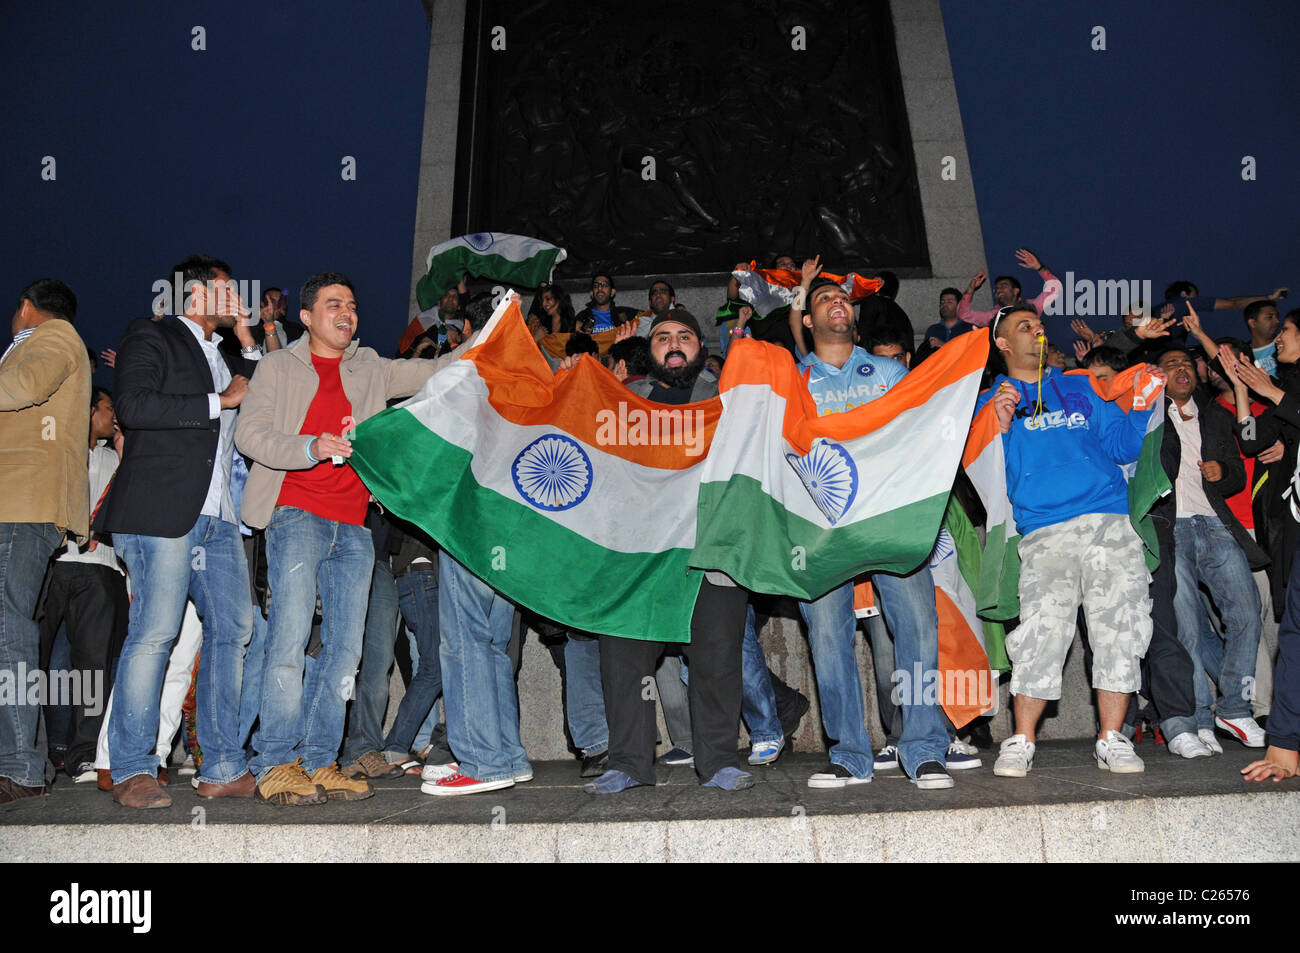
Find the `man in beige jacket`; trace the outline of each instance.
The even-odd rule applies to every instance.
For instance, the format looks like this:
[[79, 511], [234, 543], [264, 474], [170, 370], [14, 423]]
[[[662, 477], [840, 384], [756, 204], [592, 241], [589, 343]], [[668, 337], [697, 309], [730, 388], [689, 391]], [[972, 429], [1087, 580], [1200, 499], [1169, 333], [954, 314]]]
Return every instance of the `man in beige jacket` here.
[[82, 543], [88, 536], [89, 509], [86, 453], [91, 370], [85, 344], [73, 328], [77, 299], [69, 287], [55, 279], [40, 279], [23, 290], [12, 324], [14, 341], [0, 358], [0, 589], [0, 799], [0, 810], [41, 805], [45, 796], [45, 751], [37, 745], [40, 706], [39, 629], [33, 617], [49, 559], [67, 536]]
[[[348, 436], [356, 425], [382, 410], [389, 399], [414, 395], [436, 369], [458, 359], [465, 346], [437, 360], [388, 360], [356, 343], [357, 306], [352, 283], [342, 274], [326, 273], [310, 277], [302, 289], [300, 319], [309, 332], [288, 348], [266, 356], [242, 406], [236, 434], [236, 447], [254, 461], [243, 496], [242, 519], [251, 528], [265, 527], [271, 599], [258, 730], [252, 739], [258, 800], [277, 805], [315, 804], [328, 799], [359, 800], [375, 793], [366, 781], [346, 779], [335, 764], [343, 735], [345, 704], [351, 695], [360, 656], [374, 555], [370, 534], [363, 524], [370, 494], [346, 461], [352, 451]], [[304, 685], [304, 651], [309, 638], [318, 590], [322, 608], [321, 650]]]

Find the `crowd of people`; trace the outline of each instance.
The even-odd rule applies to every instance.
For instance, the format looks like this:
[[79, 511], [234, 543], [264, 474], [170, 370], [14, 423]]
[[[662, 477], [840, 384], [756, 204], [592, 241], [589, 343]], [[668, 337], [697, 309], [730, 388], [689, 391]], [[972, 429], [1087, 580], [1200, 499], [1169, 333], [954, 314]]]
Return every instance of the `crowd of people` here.
[[[349, 463], [354, 427], [421, 388], [474, 344], [494, 308], [490, 294], [445, 288], [436, 322], [392, 360], [357, 344], [358, 294], [345, 274], [317, 273], [304, 282], [293, 322], [285, 288], [264, 293], [255, 317], [239, 298], [228, 262], [194, 254], [172, 269], [184, 283], [184, 313], [137, 319], [114, 350], [91, 354], [75, 331], [76, 294], [59, 280], [42, 278], [22, 290], [0, 371], [0, 529], [0, 708], [0, 810], [43, 803], [58, 770], [134, 809], [169, 807], [174, 739], [184, 735], [184, 773], [200, 798], [245, 797], [283, 807], [372, 797], [374, 780], [416, 775], [426, 795], [451, 796], [508, 788], [534, 777], [520, 737], [516, 679], [523, 631], [536, 631], [563, 671], [565, 729], [587, 791], [601, 796], [656, 782], [656, 703], [671, 736], [659, 764], [693, 767], [702, 785], [737, 792], [786, 750], [811, 702], [768, 668], [758, 634], [777, 599], [741, 588], [723, 572], [704, 573], [686, 646], [577, 630], [514, 605], [415, 527], [385, 512]], [[618, 305], [614, 275], [595, 273], [580, 311], [560, 284], [543, 284], [526, 311], [528, 328], [558, 375], [591, 354], [641, 399], [677, 405], [712, 399], [735, 340], [751, 336], [790, 350], [821, 416], [842, 413], [879, 398], [957, 336], [987, 327], [991, 359], [976, 411], [991, 403], [1006, 460], [1006, 490], [1020, 535], [1019, 621], [1007, 633], [1015, 732], [1000, 743], [992, 773], [1016, 779], [1033, 769], [1037, 729], [1049, 701], [1060, 698], [1066, 652], [1081, 631], [1097, 712], [1096, 764], [1114, 773], [1144, 770], [1133, 741], [1148, 723], [1172, 756], [1191, 760], [1223, 753], [1222, 740], [1267, 751], [1242, 772], [1251, 779], [1294, 777], [1300, 745], [1300, 504], [1300, 308], [1278, 316], [1285, 292], [1217, 299], [1182, 281], [1130, 314], [1073, 323], [1072, 359], [1048, 340], [1041, 314], [1061, 285], [1032, 251], [1016, 254], [1044, 283], [1032, 300], [1010, 274], [993, 279], [994, 309], [972, 306], [986, 273], [939, 294], [937, 319], [920, 333], [896, 300], [898, 279], [885, 272], [879, 292], [857, 302], [813, 260], [779, 256], [771, 264], [799, 281], [792, 304], [760, 316], [733, 276], [722, 305], [703, 322], [679, 302], [669, 280], [653, 281], [644, 310]], [[897, 692], [890, 672], [939, 669], [935, 587], [927, 560], [909, 572], [872, 574], [879, 615], [867, 621], [884, 743], [872, 745], [857, 661], [853, 582], [796, 604], [809, 640], [828, 761], [807, 780], [816, 790], [866, 784], [876, 771], [901, 770], [922, 790], [953, 787], [952, 771], [978, 768], [992, 743], [986, 719], [955, 727], [935, 698]], [[1159, 563], [1152, 572], [1131, 519], [1127, 477], [1153, 427], [1161, 417], [1159, 459], [1172, 490], [1150, 511]], [[1131, 371], [1166, 386], [1160, 404], [1123, 410], [1105, 395], [1108, 381]], [[1201, 313], [1243, 308], [1243, 336], [1209, 338]], [[960, 472], [952, 494], [977, 526], [986, 517]], [[397, 663], [408, 685], [386, 732], [390, 672]], [[81, 698], [26, 692], [31, 683], [81, 687]], [[90, 384], [96, 357], [115, 370], [112, 391]], [[742, 724], [750, 753], [736, 751]]]

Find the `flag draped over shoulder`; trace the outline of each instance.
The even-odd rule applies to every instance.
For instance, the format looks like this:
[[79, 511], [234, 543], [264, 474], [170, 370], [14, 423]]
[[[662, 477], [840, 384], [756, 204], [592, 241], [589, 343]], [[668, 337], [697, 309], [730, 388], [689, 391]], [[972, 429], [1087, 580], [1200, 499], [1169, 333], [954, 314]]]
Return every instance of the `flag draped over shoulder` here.
[[490, 279], [526, 287], [534, 287], [550, 279], [554, 266], [568, 256], [564, 249], [538, 239], [505, 233], [483, 232], [457, 237], [432, 247], [427, 257], [426, 274], [417, 282], [416, 293], [421, 309], [429, 309], [448, 290], [458, 285], [466, 273], [473, 277]]
[[[735, 271], [731, 274], [738, 282], [740, 299], [753, 307], [756, 318], [762, 319], [779, 309], [792, 305], [803, 278], [800, 272], [784, 269], [756, 269], [751, 262], [751, 269]], [[836, 281], [854, 303], [876, 291], [884, 284], [880, 279], [866, 278], [856, 273], [841, 276], [823, 271], [820, 276]]]
[[506, 298], [463, 358], [435, 374], [417, 396], [360, 424], [350, 461], [372, 493], [389, 510], [423, 530], [456, 559], [512, 601], [564, 625], [610, 635], [675, 642], [689, 642], [690, 622], [702, 574], [688, 570], [687, 561], [695, 542], [699, 474], [723, 406], [719, 400], [668, 408], [639, 398], [596, 362], [585, 356], [572, 371], [555, 376], [528, 334], [518, 307]]
[[[973, 418], [962, 462], [987, 511], [985, 546], [976, 596], [981, 617], [1003, 621], [1018, 616], [1019, 539], [1007, 490], [1004, 446], [992, 399]], [[1148, 570], [1158, 566], [1158, 548], [1149, 513], [1154, 503], [1172, 489], [1159, 457], [1165, 416], [1159, 409], [1163, 406], [1164, 380], [1141, 363], [1104, 382], [1088, 374], [1093, 390], [1104, 400], [1113, 401], [1126, 413], [1156, 408], [1158, 412], [1151, 413], [1137, 462], [1121, 467], [1127, 479], [1131, 523], [1143, 540]], [[1084, 374], [1088, 371], [1075, 371], [1066, 373]]]
[[932, 550], [948, 500], [987, 353], [987, 336], [965, 335], [955, 339], [879, 398], [847, 412], [822, 417], [788, 351], [759, 341], [741, 340], [732, 345], [719, 386], [724, 412], [702, 472], [699, 499], [699, 536], [689, 565], [724, 571], [741, 585], [756, 591], [813, 599], [868, 570], [913, 571]]

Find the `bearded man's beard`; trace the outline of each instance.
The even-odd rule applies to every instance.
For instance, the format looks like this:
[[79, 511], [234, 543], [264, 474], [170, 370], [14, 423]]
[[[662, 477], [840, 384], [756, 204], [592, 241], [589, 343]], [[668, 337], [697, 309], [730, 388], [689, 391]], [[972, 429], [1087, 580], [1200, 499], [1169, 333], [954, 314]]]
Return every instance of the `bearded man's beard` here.
[[[705, 364], [706, 356], [702, 347], [694, 359], [682, 365], [671, 367], [658, 361], [654, 361], [654, 375], [660, 382], [669, 387], [678, 388], [684, 388], [692, 386]], [[684, 360], [684, 352], [676, 349], [663, 355], [665, 363], [674, 354], [679, 354]]]

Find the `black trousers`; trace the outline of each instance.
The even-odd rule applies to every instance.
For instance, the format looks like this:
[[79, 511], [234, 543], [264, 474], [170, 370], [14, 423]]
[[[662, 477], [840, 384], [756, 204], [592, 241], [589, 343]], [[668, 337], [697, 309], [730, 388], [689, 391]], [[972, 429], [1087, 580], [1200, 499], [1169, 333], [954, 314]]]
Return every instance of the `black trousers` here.
[[[716, 586], [703, 580], [691, 622], [691, 643], [685, 650], [689, 663], [689, 699], [693, 732], [695, 767], [700, 778], [707, 780], [724, 767], [740, 767], [737, 750], [742, 691], [741, 656], [748, 591], [738, 587]], [[602, 638], [600, 655], [602, 683], [610, 741], [608, 770], [620, 770], [646, 785], [655, 784], [654, 750], [656, 739], [654, 672], [667, 647], [666, 643], [615, 637]]]
[[56, 561], [52, 565], [40, 631], [40, 665], [48, 672], [51, 650], [60, 626], [66, 620], [71, 652], [71, 669], [80, 672], [83, 705], [72, 705], [65, 763], [73, 769], [81, 762], [94, 762], [98, 737], [111, 685], [110, 676], [112, 656], [120, 651], [126, 634], [129, 611], [129, 602], [123, 576], [105, 565]]

